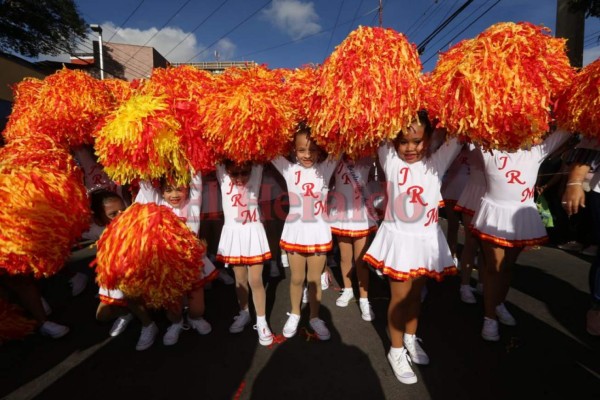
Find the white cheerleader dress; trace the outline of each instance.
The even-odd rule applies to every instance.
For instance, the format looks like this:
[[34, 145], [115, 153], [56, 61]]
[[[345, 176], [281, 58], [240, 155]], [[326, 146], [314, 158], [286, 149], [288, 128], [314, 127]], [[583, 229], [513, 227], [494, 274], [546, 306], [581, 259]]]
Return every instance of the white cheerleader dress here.
[[455, 139], [451, 139], [429, 157], [417, 162], [409, 164], [402, 160], [391, 143], [383, 143], [378, 150], [378, 156], [388, 182], [388, 201], [385, 215], [372, 243], [364, 256], [364, 260], [390, 278], [402, 281], [421, 276], [427, 276], [441, 281], [444, 276], [458, 273], [444, 234], [438, 223], [438, 208], [442, 199], [440, 189], [443, 175], [462, 147]]
[[442, 180], [442, 185], [441, 190], [444, 206], [454, 208], [467, 183], [470, 172], [469, 159], [468, 161], [469, 150], [466, 144], [451, 164]]
[[373, 218], [369, 213], [365, 204], [366, 186], [370, 169], [371, 169], [373, 160], [369, 157], [360, 159], [355, 162], [348, 160], [341, 160], [338, 164], [334, 173], [335, 181], [334, 190], [330, 192], [330, 198], [329, 219], [331, 226], [331, 230], [334, 235], [348, 237], [357, 238], [364, 237], [369, 235], [377, 230], [377, 224]]
[[306, 253], [326, 253], [332, 249], [332, 237], [330, 225], [327, 220], [327, 197], [329, 190], [328, 185], [338, 161], [328, 159], [311, 167], [306, 168], [297, 163], [293, 163], [281, 156], [271, 161], [273, 165], [285, 179], [289, 198], [289, 212], [285, 221], [280, 242], [280, 247], [287, 252]]
[[480, 205], [473, 218], [471, 228], [472, 232], [481, 239], [505, 247], [522, 247], [542, 244], [548, 240], [546, 231], [534, 201], [535, 185], [539, 168], [544, 159], [568, 139], [570, 134], [564, 131], [556, 131], [549, 136], [541, 144], [534, 146], [529, 150], [518, 150], [514, 152], [497, 151], [489, 152], [480, 151], [483, 157], [485, 178], [487, 182], [487, 188]]
[[469, 164], [469, 174], [467, 183], [460, 196], [454, 208], [457, 212], [463, 213], [472, 217], [480, 206], [482, 198], [485, 193], [486, 187], [486, 182], [483, 170], [483, 160], [480, 152], [473, 144], [469, 144], [468, 162]]
[[221, 188], [224, 217], [224, 224], [222, 229], [216, 257], [218, 261], [235, 265], [252, 265], [261, 264], [265, 261], [271, 259], [271, 254], [265, 230], [261, 220], [258, 198], [262, 179], [263, 166], [259, 165], [253, 166], [247, 183], [243, 186], [238, 186], [233, 183], [223, 165], [217, 165], [217, 178]]
[[[188, 197], [186, 201], [181, 207], [177, 208], [172, 207], [166, 200], [164, 200], [159, 188], [155, 188], [150, 182], [146, 181], [140, 182], [140, 189], [136, 197], [135, 202], [142, 204], [153, 203], [167, 207], [178, 217], [185, 222], [188, 227], [196, 236], [199, 232], [202, 201], [202, 181], [201, 174], [197, 173], [192, 179], [189, 189]], [[205, 254], [202, 260], [203, 265], [200, 269], [198, 280], [193, 284], [192, 288], [198, 288], [215, 279], [219, 272]]]

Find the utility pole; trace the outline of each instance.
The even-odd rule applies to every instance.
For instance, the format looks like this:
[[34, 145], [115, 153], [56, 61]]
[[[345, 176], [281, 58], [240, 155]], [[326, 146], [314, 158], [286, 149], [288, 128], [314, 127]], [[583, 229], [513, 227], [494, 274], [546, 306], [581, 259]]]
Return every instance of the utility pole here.
[[570, 0], [557, 0], [556, 28], [555, 37], [567, 38], [567, 52], [570, 62], [573, 67], [581, 68], [583, 64], [583, 48], [584, 38], [585, 14], [583, 10], [579, 11], [572, 11], [569, 6]]

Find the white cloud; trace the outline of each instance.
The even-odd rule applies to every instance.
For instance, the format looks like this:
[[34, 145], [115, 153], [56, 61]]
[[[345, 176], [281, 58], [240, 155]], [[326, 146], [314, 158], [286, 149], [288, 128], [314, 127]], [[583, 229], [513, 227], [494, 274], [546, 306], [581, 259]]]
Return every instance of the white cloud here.
[[322, 28], [317, 22], [319, 17], [314, 8], [314, 4], [311, 2], [306, 3], [299, 0], [273, 0], [271, 7], [263, 10], [263, 15], [273, 24], [277, 27], [282, 30], [294, 39], [299, 39], [305, 36], [319, 32]]
[[584, 48], [583, 61], [583, 66], [584, 66], [593, 62], [599, 58], [600, 56], [600, 45], [598, 46], [593, 47], [585, 49]]
[[[101, 25], [103, 30], [102, 35], [103, 40], [118, 43], [134, 45], [141, 45], [153, 47], [170, 62], [185, 62], [214, 60], [214, 50], [218, 50], [221, 60], [229, 60], [233, 58], [237, 46], [229, 39], [221, 39], [210, 52], [206, 50], [206, 45], [197, 42], [195, 34], [184, 31], [178, 28], [166, 27], [159, 30], [155, 27], [145, 30], [126, 28], [119, 29], [111, 22], [106, 22]], [[92, 41], [99, 39], [97, 33], [91, 31], [88, 35], [88, 40], [82, 42], [77, 50], [82, 53], [91, 53]], [[55, 57], [45, 56], [39, 59], [69, 62], [69, 55], [60, 55]]]

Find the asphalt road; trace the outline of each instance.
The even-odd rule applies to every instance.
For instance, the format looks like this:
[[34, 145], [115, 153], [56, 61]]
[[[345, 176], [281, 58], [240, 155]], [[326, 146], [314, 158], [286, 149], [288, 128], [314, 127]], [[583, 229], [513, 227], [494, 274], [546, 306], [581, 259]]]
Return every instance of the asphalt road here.
[[[229, 334], [228, 329], [237, 310], [234, 288], [217, 282], [206, 293], [206, 317], [213, 325], [213, 332], [203, 337], [192, 331], [184, 331], [177, 346], [165, 347], [159, 337], [151, 348], [142, 352], [134, 350], [140, 327], [135, 321], [122, 335], [115, 338], [108, 337], [109, 324], [100, 324], [94, 319], [97, 289], [92, 282], [79, 297], [71, 298], [66, 276], [60, 275], [45, 283], [44, 292], [54, 311], [52, 318], [71, 327], [71, 332], [61, 339], [53, 340], [36, 334], [0, 347], [0, 395], [4, 399], [258, 399], [505, 399], [509, 398], [578, 399], [600, 399], [600, 338], [588, 335], [585, 330], [585, 313], [588, 308], [587, 275], [591, 258], [548, 247], [521, 253], [508, 297], [507, 306], [519, 322], [516, 327], [501, 327], [501, 341], [496, 343], [485, 342], [480, 336], [483, 309], [480, 296], [476, 305], [463, 304], [458, 297], [459, 278], [451, 277], [440, 283], [431, 282], [423, 306], [418, 333], [432, 361], [429, 366], [414, 366], [419, 382], [406, 386], [396, 380], [386, 358], [389, 342], [386, 332], [386, 310], [389, 294], [386, 281], [371, 274], [371, 298], [376, 317], [372, 323], [361, 320], [357, 302], [341, 309], [334, 304], [339, 288], [336, 283], [323, 293], [322, 316], [333, 333], [330, 342], [320, 342], [307, 334], [308, 310], [304, 308], [297, 337], [266, 347], [258, 345], [256, 332], [249, 327], [241, 334]], [[279, 335], [288, 316], [289, 270], [282, 269], [280, 279], [267, 278], [267, 317], [274, 332]], [[75, 256], [68, 267], [92, 273], [87, 265], [94, 255], [84, 251]], [[163, 315], [157, 312], [156, 317], [162, 335], [168, 324]], [[333, 268], [334, 279], [341, 283], [339, 268]]]

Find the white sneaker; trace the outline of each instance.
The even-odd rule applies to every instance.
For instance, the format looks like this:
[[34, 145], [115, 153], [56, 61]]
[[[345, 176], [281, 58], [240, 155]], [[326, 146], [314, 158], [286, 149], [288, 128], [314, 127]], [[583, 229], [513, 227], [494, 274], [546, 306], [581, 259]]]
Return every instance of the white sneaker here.
[[462, 285], [461, 283], [460, 288], [460, 298], [462, 302], [469, 304], [476, 304], [476, 299], [473, 293], [473, 290], [470, 285]]
[[217, 278], [220, 280], [226, 285], [232, 285], [235, 283], [235, 279], [230, 276], [225, 270], [223, 267], [221, 270], [220, 268]]
[[414, 335], [404, 334], [403, 338], [404, 346], [408, 352], [412, 361], [416, 364], [424, 365], [428, 365], [430, 361], [428, 356], [422, 348], [419, 342], [422, 340]]
[[329, 340], [331, 336], [329, 331], [324, 321], [318, 318], [313, 318], [311, 319], [310, 319], [309, 323], [311, 327], [319, 339], [320, 340], [324, 341], [325, 340]]
[[308, 302], [308, 288], [305, 286], [303, 289], [302, 299], [302, 303], [305, 304], [309, 303]]
[[70, 330], [67, 326], [61, 325], [51, 321], [45, 321], [41, 326], [39, 330], [42, 335], [50, 337], [54, 339], [60, 338], [66, 335]]
[[80, 272], [77, 272], [74, 276], [69, 279], [70, 284], [71, 286], [72, 296], [76, 296], [82, 293], [85, 288], [87, 285], [88, 280], [88, 276]]
[[295, 314], [289, 313], [286, 314], [289, 316], [283, 328], [282, 332], [284, 337], [289, 338], [294, 337], [297, 332], [298, 325], [300, 320], [300, 316]]
[[158, 333], [158, 328], [153, 321], [150, 325], [146, 326], [142, 326], [140, 336], [136, 345], [136, 350], [141, 351], [145, 350], [153, 344]]
[[212, 327], [210, 323], [203, 318], [201, 317], [198, 319], [193, 319], [188, 316], [187, 318], [188, 324], [200, 334], [202, 335], [206, 335], [210, 333], [212, 331]]
[[172, 323], [167, 329], [167, 331], [163, 337], [163, 344], [166, 346], [170, 346], [175, 344], [178, 342], [179, 336], [183, 328], [183, 320], [177, 323]]
[[328, 289], [330, 285], [330, 278], [328, 273], [326, 272], [325, 272], [321, 274], [321, 289], [324, 290]]
[[495, 309], [498, 320], [501, 323], [508, 326], [515, 326], [517, 323], [515, 319], [506, 308], [504, 304], [505, 303], [500, 303]]
[[276, 261], [272, 259], [271, 261], [270, 259], [270, 277], [275, 278], [279, 277], [280, 276], [280, 272]]
[[456, 267], [459, 268], [459, 261], [457, 257], [455, 255], [453, 258], [453, 262]]
[[351, 288], [343, 288], [340, 295], [336, 301], [336, 305], [340, 307], [347, 307], [350, 301], [354, 300], [354, 296], [353, 289]]
[[239, 333], [243, 331], [246, 325], [248, 325], [251, 321], [250, 314], [248, 310], [242, 310], [238, 315], [234, 317], [234, 321], [232, 325], [231, 325], [229, 329], [230, 333]]
[[258, 325], [258, 324], [253, 326], [254, 329], [257, 330], [258, 335], [259, 339], [259, 343], [263, 346], [268, 346], [272, 344], [273, 342], [273, 335], [271, 331], [268, 326], [269, 325]]
[[402, 347], [399, 354], [393, 355], [391, 349], [387, 356], [389, 362], [397, 379], [402, 383], [407, 384], [413, 384], [417, 382], [417, 378], [414, 372], [411, 367], [411, 361], [406, 348]]
[[369, 322], [374, 320], [375, 316], [372, 308], [368, 300], [364, 301], [363, 302], [362, 299], [359, 302], [359, 306], [361, 313], [361, 318], [365, 321]]
[[113, 324], [109, 332], [109, 335], [113, 337], [120, 335], [127, 327], [129, 323], [133, 320], [133, 316], [130, 312], [128, 314], [118, 317]]
[[500, 337], [498, 328], [499, 326], [496, 320], [484, 317], [484, 322], [481, 334], [482, 338], [487, 341], [499, 341]]

